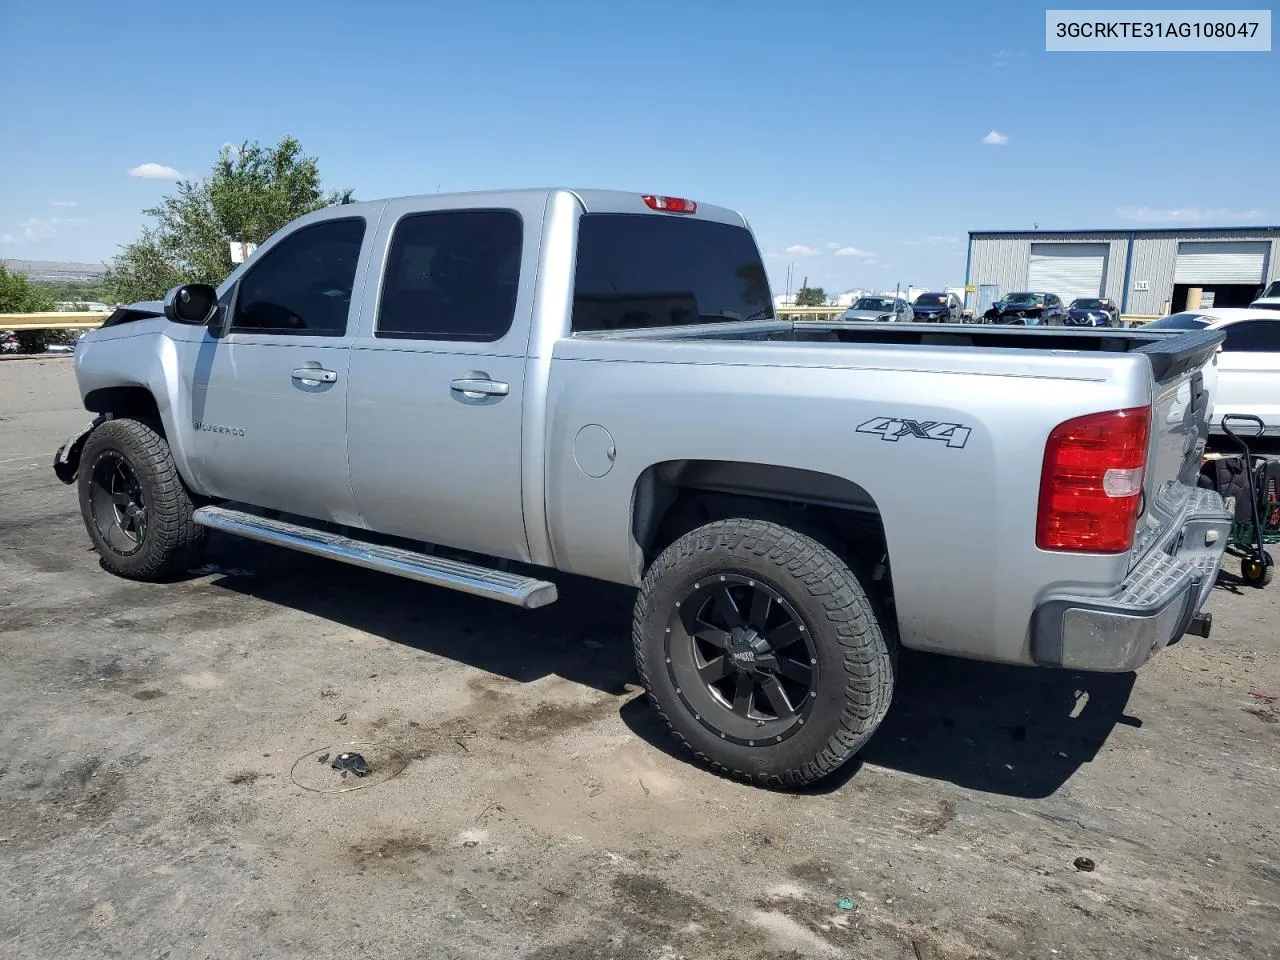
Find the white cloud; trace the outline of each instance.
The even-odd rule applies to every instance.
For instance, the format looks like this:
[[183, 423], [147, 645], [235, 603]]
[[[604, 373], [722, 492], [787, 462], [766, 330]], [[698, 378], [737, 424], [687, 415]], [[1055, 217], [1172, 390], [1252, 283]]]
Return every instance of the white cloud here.
[[50, 239], [56, 235], [57, 231], [51, 223], [35, 218], [31, 218], [20, 224], [22, 230], [23, 238], [32, 242], [40, 242]]
[[7, 233], [0, 236], [0, 244], [8, 245], [17, 244], [17, 239], [11, 234]]
[[1024, 51], [1014, 51], [1002, 49], [992, 54], [991, 66], [994, 68], [1002, 68], [1010, 64], [1010, 62], [1025, 57]]
[[795, 244], [786, 248], [783, 253], [788, 255], [802, 257], [809, 257], [819, 255], [820, 251], [816, 248], [802, 244]]
[[83, 226], [89, 223], [88, 218], [73, 218], [51, 217], [48, 223], [59, 226]]
[[144, 179], [163, 180], [182, 180], [184, 175], [170, 166], [153, 162], [146, 162], [132, 168], [127, 172], [130, 176]]
[[62, 208], [70, 208], [79, 207], [80, 203], [77, 201], [53, 200], [49, 202], [51, 206]]
[[851, 257], [865, 259], [871, 259], [876, 257], [877, 253], [862, 250], [853, 246], [845, 246], [835, 250], [835, 255], [841, 257]]
[[1264, 214], [1260, 210], [1236, 211], [1226, 208], [1205, 208], [1191, 207], [1160, 209], [1142, 206], [1125, 206], [1116, 209], [1117, 215], [1124, 219], [1139, 222], [1184, 223], [1194, 223], [1214, 221], [1226, 224], [1254, 221], [1264, 218]]
[[1008, 136], [993, 129], [986, 134], [982, 139], [982, 143], [988, 145], [1005, 145], [1008, 141]]
[[914, 239], [901, 241], [907, 245], [937, 245], [958, 243], [961, 238], [954, 236], [946, 236], [932, 235], [919, 239]]
[[826, 245], [827, 249], [831, 250], [835, 250], [841, 248], [842, 244], [838, 242], [828, 242]]

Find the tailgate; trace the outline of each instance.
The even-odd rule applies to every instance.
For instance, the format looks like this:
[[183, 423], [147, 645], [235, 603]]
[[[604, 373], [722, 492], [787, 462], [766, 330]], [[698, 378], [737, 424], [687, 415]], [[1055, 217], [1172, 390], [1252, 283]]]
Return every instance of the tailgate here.
[[1174, 333], [1138, 350], [1149, 355], [1153, 375], [1151, 437], [1144, 487], [1144, 507], [1137, 526], [1131, 558], [1132, 567], [1164, 539], [1163, 534], [1177, 530], [1188, 503], [1196, 489], [1202, 456], [1208, 434], [1210, 394], [1203, 370], [1212, 360], [1223, 337], [1217, 330]]

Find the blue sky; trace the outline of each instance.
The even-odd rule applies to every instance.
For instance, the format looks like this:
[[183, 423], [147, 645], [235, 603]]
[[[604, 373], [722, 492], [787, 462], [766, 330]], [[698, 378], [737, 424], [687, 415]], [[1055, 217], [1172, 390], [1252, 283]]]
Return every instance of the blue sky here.
[[140, 211], [174, 188], [173, 181], [129, 174], [146, 163], [197, 176], [207, 172], [223, 143], [295, 135], [318, 160], [327, 185], [354, 187], [357, 197], [554, 184], [662, 192], [732, 206], [748, 215], [780, 293], [787, 267], [834, 292], [856, 286], [939, 285], [963, 282], [966, 231], [987, 228], [1117, 227], [1280, 222], [1275, 180], [1280, 69], [1276, 53], [1045, 53], [1044, 6], [1024, 2], [867, 4], [852, 2], [721, 0], [508, 3], [336, 2], [105, 3], [13, 1], [0, 19], [8, 87], [0, 117], [0, 257], [101, 261], [135, 236], [145, 221]]

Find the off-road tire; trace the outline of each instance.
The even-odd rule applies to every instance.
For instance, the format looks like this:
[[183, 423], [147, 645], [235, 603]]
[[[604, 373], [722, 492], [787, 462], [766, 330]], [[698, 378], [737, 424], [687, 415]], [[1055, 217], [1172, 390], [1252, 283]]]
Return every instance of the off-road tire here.
[[[638, 671], [652, 704], [677, 739], [701, 762], [722, 774], [773, 788], [797, 788], [819, 781], [849, 761], [873, 735], [890, 706], [896, 670], [896, 641], [889, 625], [880, 623], [858, 578], [837, 554], [813, 539], [777, 523], [751, 519], [732, 519], [710, 523], [680, 537], [657, 557], [643, 579], [633, 613], [633, 643]], [[667, 664], [667, 626], [673, 605], [697, 582], [722, 575], [748, 576], [770, 585], [801, 615], [819, 660], [816, 695], [805, 725], [782, 742], [749, 746], [728, 741], [708, 728], [681, 697]]]
[[[154, 426], [136, 419], [122, 418], [105, 421], [86, 440], [78, 471], [77, 486], [82, 517], [91, 540], [106, 570], [124, 578], [147, 581], [162, 580], [189, 568], [197, 561], [206, 541], [207, 531], [193, 521], [194, 506], [192, 497], [178, 473], [167, 441]], [[146, 529], [139, 547], [135, 552], [124, 554], [114, 549], [104, 540], [93, 517], [90, 498], [95, 466], [108, 452], [122, 458], [132, 470], [141, 488], [147, 516]]]

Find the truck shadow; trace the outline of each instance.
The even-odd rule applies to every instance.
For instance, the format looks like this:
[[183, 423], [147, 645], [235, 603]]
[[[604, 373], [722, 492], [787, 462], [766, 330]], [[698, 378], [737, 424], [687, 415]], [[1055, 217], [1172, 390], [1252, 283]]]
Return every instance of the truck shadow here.
[[[1092, 760], [1117, 724], [1141, 726], [1141, 721], [1123, 714], [1137, 674], [1080, 674], [969, 661], [939, 655], [902, 651], [894, 703], [880, 728], [854, 761], [805, 791], [822, 794], [840, 789], [867, 764], [1000, 795], [1040, 799], [1052, 795], [1083, 765]], [[656, 747], [676, 756], [683, 756], [642, 697], [626, 705], [621, 714], [631, 729]]]
[[269, 546], [217, 536], [211, 539], [208, 560], [225, 575], [213, 582], [220, 587], [273, 604], [300, 611], [519, 682], [531, 682], [551, 674], [613, 695], [621, 694], [636, 679], [630, 643], [630, 616], [635, 589], [582, 579], [556, 576], [561, 600], [544, 608], [529, 610]]
[[[252, 568], [270, 575], [228, 575], [216, 581], [221, 587], [316, 616], [521, 683], [553, 674], [620, 698], [620, 717], [637, 736], [673, 757], [688, 759], [642, 697], [629, 696], [628, 685], [636, 682], [630, 639], [630, 616], [634, 589], [577, 578], [558, 576], [561, 599], [550, 607], [529, 611], [269, 547], [220, 539], [211, 558], [231, 568]], [[1136, 674], [1085, 674], [983, 663], [903, 650], [894, 704], [880, 729], [855, 761], [811, 790], [824, 793], [841, 788], [865, 763], [997, 794], [1030, 798], [1050, 796], [1082, 765], [1091, 761], [1117, 724], [1142, 725], [1124, 713]]]

